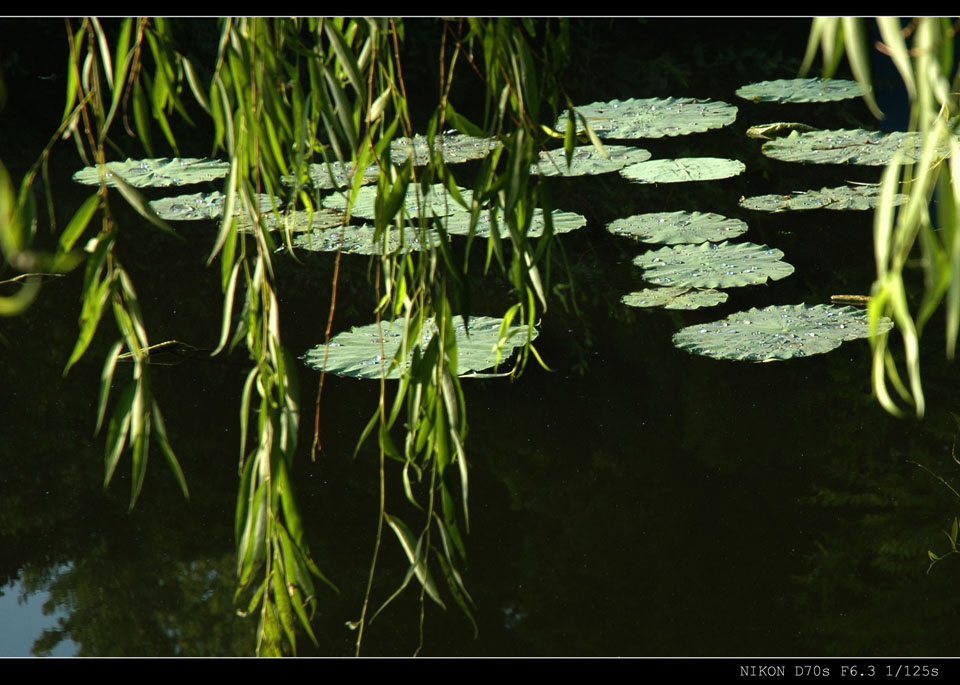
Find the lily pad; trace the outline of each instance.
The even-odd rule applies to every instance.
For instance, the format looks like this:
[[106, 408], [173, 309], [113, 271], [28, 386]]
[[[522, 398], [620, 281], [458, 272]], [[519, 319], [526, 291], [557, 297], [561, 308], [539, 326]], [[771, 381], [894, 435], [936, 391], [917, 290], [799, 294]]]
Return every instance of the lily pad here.
[[[216, 220], [222, 216], [226, 197], [217, 191], [209, 194], [199, 193], [160, 199], [148, 202], [152, 209], [164, 220]], [[260, 193], [257, 197], [262, 225], [270, 231], [289, 225], [292, 230], [299, 232], [338, 226], [343, 222], [344, 213], [319, 207], [311, 213], [303, 209], [292, 212], [281, 212], [279, 221], [274, 211], [270, 196]], [[250, 227], [251, 223], [248, 215], [237, 207], [238, 225], [242, 228]]]
[[[498, 142], [495, 138], [482, 138], [456, 133], [437, 136], [442, 156], [445, 163], [451, 164], [469, 161], [486, 157], [497, 146]], [[426, 136], [417, 134], [412, 138], [401, 138], [393, 140], [390, 145], [392, 161], [397, 164], [401, 164], [409, 157], [412, 146], [415, 166], [422, 166], [427, 164], [430, 157], [430, 150]]]
[[603, 146], [609, 157], [604, 158], [593, 145], [574, 147], [569, 169], [563, 149], [540, 152], [540, 163], [531, 168], [531, 174], [539, 174], [545, 176], [571, 176], [595, 175], [617, 171], [625, 166], [649, 160], [651, 156], [650, 151], [634, 147], [611, 145]]
[[703, 307], [713, 306], [725, 302], [728, 298], [728, 293], [711, 289], [693, 289], [686, 287], [658, 287], [631, 293], [622, 297], [621, 301], [628, 306], [639, 307], [657, 307], [662, 306], [667, 309], [693, 310]]
[[741, 87], [735, 92], [739, 97], [756, 102], [769, 102], [792, 103], [840, 101], [862, 96], [864, 91], [856, 81], [837, 79], [807, 78], [799, 78], [757, 82]]
[[[310, 180], [315, 187], [321, 190], [343, 189], [352, 183], [352, 163], [342, 164], [336, 160], [328, 164], [308, 164], [307, 171]], [[376, 182], [379, 175], [379, 165], [371, 164], [365, 170], [362, 176], [361, 185], [368, 185]], [[283, 184], [292, 185], [292, 178], [288, 176], [282, 178]]]
[[[586, 225], [586, 218], [576, 213], [554, 210], [552, 216], [554, 234], [566, 233], [580, 228]], [[470, 219], [470, 214], [465, 212], [459, 212], [443, 218], [445, 229], [449, 234], [462, 235], [467, 235], [469, 231]], [[534, 208], [530, 224], [527, 230], [527, 237], [541, 237], [545, 229], [544, 214], [542, 209]], [[491, 222], [489, 212], [484, 211], [479, 215], [475, 231], [475, 237], [484, 238], [490, 236]], [[502, 218], [502, 214], [498, 214], [497, 223], [501, 237], [506, 238], [509, 234], [509, 230]]]
[[[799, 305], [774, 306], [735, 313], [723, 320], [684, 328], [673, 336], [674, 346], [689, 352], [719, 359], [758, 361], [781, 360], [828, 352], [838, 347], [845, 341], [869, 337], [869, 325], [866, 312], [852, 307]], [[879, 320], [878, 333], [888, 332], [894, 325], [890, 319], [883, 317]]]
[[[920, 158], [920, 139], [916, 134], [902, 132], [884, 133], [860, 129], [850, 130], [822, 130], [800, 133], [792, 132], [789, 136], [771, 141], [762, 145], [762, 154], [781, 161], [823, 164], [853, 164], [873, 166], [885, 165], [892, 161], [898, 151], [903, 151], [902, 162], [914, 162]], [[947, 154], [945, 148], [941, 156]]]
[[653, 160], [632, 165], [620, 170], [620, 175], [627, 179], [643, 183], [667, 183], [723, 179], [738, 175], [745, 170], [745, 165], [737, 160], [707, 157], [687, 158]]
[[210, 220], [217, 219], [223, 215], [225, 196], [217, 190], [212, 193], [198, 193], [158, 199], [148, 203], [161, 219], [171, 221]]
[[[402, 321], [384, 322], [379, 326], [375, 324], [354, 328], [331, 339], [326, 357], [326, 373], [342, 376], [379, 379], [387, 370], [402, 341]], [[484, 370], [497, 365], [497, 350], [502, 319], [489, 317], [470, 317], [469, 322], [469, 337], [461, 316], [455, 316], [453, 323], [457, 339], [458, 375]], [[528, 336], [528, 328], [513, 326], [507, 330], [507, 339], [500, 348], [500, 364], [509, 357], [513, 349], [526, 343]], [[305, 363], [316, 370], [323, 368], [326, 345], [320, 345], [309, 350], [304, 357]], [[432, 319], [424, 325], [420, 346], [422, 350], [437, 331]], [[399, 378], [397, 368], [387, 373], [386, 378]], [[534, 339], [538, 332], [534, 329], [532, 333]]]
[[737, 237], [748, 230], [747, 224], [741, 220], [728, 218], [715, 213], [679, 212], [649, 213], [616, 220], [607, 226], [607, 230], [615, 235], [624, 235], [646, 243], [659, 243], [666, 244], [716, 242]]
[[[689, 98], [645, 99], [614, 100], [607, 102], [598, 102], [576, 108], [577, 112], [585, 117], [591, 129], [601, 138], [617, 139], [656, 138], [691, 134], [724, 127], [736, 120], [737, 107], [721, 101], [700, 100]], [[555, 128], [560, 132], [566, 131], [567, 115], [566, 109], [560, 116]], [[581, 123], [577, 117], [578, 130]]]
[[[159, 158], [138, 160], [128, 159], [122, 162], [107, 162], [106, 167], [106, 182], [108, 186], [116, 186], [113, 175], [120, 175], [128, 185], [139, 188], [178, 186], [210, 181], [226, 177], [230, 168], [230, 163], [204, 158]], [[100, 185], [100, 173], [97, 167], [86, 167], [72, 176], [73, 180], [86, 185]]]
[[425, 250], [432, 246], [439, 246], [440, 236], [436, 230], [427, 230], [425, 241], [418, 227], [403, 227], [403, 242], [397, 229], [391, 226], [383, 237], [377, 239], [374, 226], [365, 224], [361, 226], [348, 225], [331, 228], [315, 229], [294, 235], [292, 239], [292, 246], [316, 252], [335, 252], [339, 250], [345, 254], [376, 255]]
[[[415, 184], [410, 184], [407, 190], [406, 201], [407, 217], [414, 219], [419, 217], [423, 208], [428, 208], [427, 216], [446, 216], [458, 212], [468, 211], [448, 193], [442, 184], [435, 184], [429, 187], [426, 193]], [[378, 189], [374, 187], [367, 186], [359, 188], [352, 212], [353, 216], [371, 219], [375, 218], [375, 205]], [[346, 197], [341, 194], [336, 194], [323, 199], [323, 206], [344, 212], [346, 207]], [[457, 187], [462, 198], [468, 205], [472, 199], [472, 191]]]
[[793, 273], [794, 268], [791, 264], [781, 261], [784, 253], [777, 249], [748, 242], [736, 243], [724, 242], [719, 244], [706, 242], [698, 245], [677, 245], [646, 252], [633, 260], [634, 264], [644, 269], [643, 276], [648, 282], [664, 285], [705, 288], [728, 287], [737, 287], [764, 283], [768, 280], [779, 280]]
[[771, 140], [777, 137], [789, 135], [790, 132], [794, 131], [803, 132], [819, 130], [812, 126], [795, 122], [775, 122], [773, 123], [763, 124], [752, 126], [746, 130], [746, 135], [749, 137], [767, 140]]
[[[786, 195], [764, 195], [741, 199], [739, 203], [743, 208], [762, 211], [777, 212], [823, 208], [837, 210], [868, 210], [876, 208], [880, 195], [880, 186], [873, 184], [863, 184], [796, 192]], [[894, 205], [901, 205], [909, 198], [903, 194], [895, 194]]]

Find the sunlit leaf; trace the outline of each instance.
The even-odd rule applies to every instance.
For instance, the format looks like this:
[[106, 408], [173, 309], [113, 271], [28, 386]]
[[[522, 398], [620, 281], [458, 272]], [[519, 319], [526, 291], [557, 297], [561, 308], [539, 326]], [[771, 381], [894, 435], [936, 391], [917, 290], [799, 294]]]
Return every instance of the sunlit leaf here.
[[798, 103], [803, 102], [828, 102], [844, 100], [861, 96], [863, 91], [860, 85], [854, 81], [838, 79], [806, 78], [804, 79], [784, 79], [769, 81], [762, 81], [741, 87], [735, 92], [739, 97], [756, 102]]
[[[720, 321], [686, 327], [673, 336], [674, 346], [689, 352], [714, 358], [753, 361], [781, 360], [827, 352], [837, 348], [845, 341], [869, 337], [870, 329], [866, 312], [852, 307], [839, 308], [831, 305], [800, 305], [773, 306], [736, 313]], [[882, 333], [890, 330], [894, 323], [883, 317], [878, 330]]]
[[540, 153], [540, 162], [531, 168], [531, 174], [539, 174], [545, 176], [569, 176], [596, 175], [617, 171], [628, 165], [649, 160], [651, 156], [649, 151], [632, 147], [612, 145], [604, 145], [606, 155], [602, 155], [593, 145], [575, 147], [570, 158], [571, 163], [568, 168], [564, 150], [545, 151]]
[[[354, 328], [349, 332], [338, 334], [331, 339], [327, 356], [325, 373], [360, 378], [380, 378], [389, 368], [392, 359], [400, 347], [402, 339], [402, 322], [396, 320], [392, 326], [384, 320], [381, 335], [376, 324]], [[453, 320], [454, 330], [457, 338], [458, 356], [457, 374], [461, 375], [490, 368], [497, 362], [497, 347], [500, 337], [501, 319], [486, 317], [470, 317], [469, 337], [461, 317], [457, 316]], [[504, 346], [506, 352], [527, 342], [528, 328], [517, 326], [510, 328], [507, 334], [509, 338]], [[307, 365], [320, 371], [324, 362], [325, 346], [321, 345], [308, 351], [304, 358]], [[436, 331], [432, 322], [426, 323], [419, 342], [421, 349], [425, 349]], [[385, 375], [396, 379], [399, 375], [396, 369]], [[538, 334], [534, 328], [533, 339]]]
[[716, 242], [735, 238], [748, 230], [747, 224], [741, 220], [728, 218], [714, 213], [707, 213], [679, 211], [643, 214], [615, 220], [606, 227], [611, 234], [626, 236], [642, 242], [666, 244]]
[[[114, 174], [122, 175], [126, 182], [135, 188], [177, 186], [203, 182], [224, 178], [230, 170], [230, 163], [202, 158], [158, 158], [138, 160], [128, 159], [122, 162], [107, 162], [106, 167], [105, 179], [108, 186], [116, 185]], [[73, 175], [73, 180], [86, 185], [100, 185], [100, 171], [95, 167], [87, 167]]]
[[[601, 139], [615, 139], [656, 138], [690, 134], [724, 127], [734, 122], [738, 108], [725, 102], [685, 98], [613, 100], [608, 102], [598, 102], [576, 108], [577, 112], [586, 119], [590, 127]], [[567, 118], [565, 110], [559, 117], [555, 129], [562, 133], [566, 130]]]
[[[443, 216], [467, 210], [453, 199], [442, 184], [434, 184], [427, 189], [426, 193], [415, 184], [410, 184], [407, 188], [405, 201], [407, 216], [414, 218], [422, 216]], [[376, 187], [366, 186], [359, 189], [351, 215], [369, 219], [374, 219], [378, 191]], [[342, 195], [336, 194], [323, 199], [323, 205], [327, 208], [346, 211], [346, 198]], [[472, 199], [472, 192], [464, 187], [458, 189], [465, 202], [469, 203]]]
[[670, 183], [724, 179], [741, 174], [745, 169], [745, 165], [737, 160], [706, 157], [692, 158], [663, 159], [644, 162], [625, 167], [620, 170], [620, 175], [627, 179], [643, 183]]
[[[576, 213], [554, 210], [551, 214], [554, 235], [576, 230], [586, 225], [587, 221], [585, 217]], [[446, 232], [453, 235], [467, 235], [470, 227], [470, 213], [459, 212], [442, 218], [441, 221]], [[545, 229], [544, 211], [537, 207], [533, 212], [527, 228], [526, 237], [531, 238], [542, 236]], [[489, 211], [481, 211], [475, 226], [475, 237], [484, 238], [490, 236], [491, 222]], [[506, 238], [510, 235], [510, 231], [501, 214], [497, 215], [497, 223], [500, 237]]]
[[[903, 154], [902, 162], [918, 161], [921, 155], [921, 139], [914, 134], [901, 132], [885, 133], [857, 129], [853, 130], [821, 130], [801, 133], [795, 132], [784, 138], [780, 138], [764, 144], [762, 150], [764, 155], [780, 161], [825, 164], [852, 164], [878, 166], [889, 164], [899, 151]], [[949, 153], [945, 147], [939, 154], [944, 157]]]
[[736, 287], [764, 283], [768, 280], [779, 280], [793, 273], [795, 267], [782, 261], [783, 253], [777, 249], [751, 243], [714, 243], [707, 242], [697, 245], [677, 245], [647, 252], [634, 259], [634, 264], [644, 269], [643, 276], [648, 282], [664, 285], [705, 288], [726, 287]]
[[[496, 139], [492, 138], [470, 136], [457, 133], [437, 134], [435, 139], [441, 153], [443, 161], [448, 164], [454, 164], [483, 158], [487, 156], [498, 144]], [[413, 149], [413, 165], [418, 166], [426, 165], [430, 159], [430, 150], [426, 136], [418, 134], [411, 138], [402, 138], [394, 139], [391, 143], [391, 156], [394, 163], [401, 164], [407, 160]]]
[[[861, 184], [807, 191], [797, 191], [787, 195], [766, 195], [743, 198], [739, 203], [741, 207], [753, 210], [775, 212], [804, 210], [821, 208], [836, 210], [873, 210], [881, 200], [881, 189], [879, 185], [871, 184]], [[907, 196], [903, 194], [895, 194], [891, 201], [895, 205], [900, 205], [907, 201]]]
[[631, 293], [622, 297], [621, 301], [628, 306], [644, 308], [649, 307], [663, 307], [667, 309], [673, 309], [692, 310], [724, 303], [728, 298], [728, 293], [710, 289], [700, 289], [685, 287], [659, 287]]

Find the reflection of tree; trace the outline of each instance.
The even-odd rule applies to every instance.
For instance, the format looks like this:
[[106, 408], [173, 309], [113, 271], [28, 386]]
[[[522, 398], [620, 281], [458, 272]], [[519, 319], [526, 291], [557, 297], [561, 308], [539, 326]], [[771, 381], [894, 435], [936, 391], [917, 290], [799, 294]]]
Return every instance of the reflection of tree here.
[[[947, 527], [956, 503], [951, 492], [910, 461], [928, 465], [934, 472], [951, 473], [951, 456], [941, 448], [953, 439], [948, 431], [942, 431], [939, 440], [913, 435], [891, 436], [892, 431], [883, 431], [874, 435], [875, 449], [862, 443], [836, 454], [828, 466], [826, 477], [808, 501], [813, 519], [822, 522], [821, 533], [797, 578], [796, 608], [801, 618], [801, 642], [807, 653], [834, 655], [956, 655], [955, 622], [960, 605], [954, 588], [957, 567], [947, 564], [927, 574], [927, 549], [943, 548], [945, 541], [939, 529]], [[893, 437], [897, 446], [884, 450], [880, 443]], [[890, 455], [886, 460], [876, 460], [876, 455]]]
[[58, 609], [65, 613], [57, 628], [48, 630], [36, 641], [33, 650], [36, 655], [48, 655], [61, 641], [70, 638], [80, 646], [78, 656], [207, 656], [248, 655], [253, 651], [253, 626], [232, 611], [233, 554], [226, 554], [215, 560], [175, 561], [161, 550], [137, 549], [131, 559], [128, 551], [104, 542], [70, 568], [52, 576], [40, 570], [26, 569], [23, 576], [24, 588], [29, 591], [48, 590], [51, 599], [43, 606], [47, 615]]

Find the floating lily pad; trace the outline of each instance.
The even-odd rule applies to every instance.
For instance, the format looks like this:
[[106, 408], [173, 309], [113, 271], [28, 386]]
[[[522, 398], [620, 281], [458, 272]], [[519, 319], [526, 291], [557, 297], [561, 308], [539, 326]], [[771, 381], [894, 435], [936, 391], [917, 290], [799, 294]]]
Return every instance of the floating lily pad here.
[[752, 126], [746, 130], [746, 135], [749, 137], [767, 140], [771, 140], [775, 138], [788, 135], [793, 131], [803, 132], [819, 130], [812, 126], [795, 122], [775, 122], [773, 123], [763, 124]]
[[[553, 229], [555, 234], [566, 233], [580, 228], [586, 225], [586, 218], [576, 213], [554, 210], [552, 214]], [[464, 235], [468, 234], [470, 222], [470, 214], [466, 212], [459, 212], [443, 218], [445, 229], [449, 234]], [[534, 208], [530, 224], [527, 230], [527, 237], [541, 237], [545, 229], [544, 214], [542, 209]], [[479, 215], [477, 224], [475, 228], [475, 237], [484, 238], [490, 236], [491, 222], [489, 212], [483, 211]], [[498, 213], [497, 222], [501, 237], [506, 238], [509, 234], [509, 229], [503, 221], [502, 215]]]
[[[326, 373], [359, 378], [380, 378], [387, 370], [402, 341], [402, 321], [384, 322], [379, 326], [375, 324], [354, 328], [331, 339], [326, 357]], [[470, 317], [469, 322], [469, 337], [461, 316], [456, 316], [453, 323], [457, 339], [458, 375], [485, 370], [497, 364], [497, 348], [502, 319], [487, 317]], [[512, 326], [507, 333], [508, 338], [501, 347], [500, 363], [504, 362], [516, 347], [526, 344], [528, 328]], [[324, 344], [308, 350], [304, 358], [306, 364], [317, 370], [323, 369], [325, 350]], [[436, 326], [429, 320], [424, 327], [420, 345], [422, 350], [436, 332]], [[398, 370], [394, 369], [385, 377], [399, 378]], [[534, 328], [533, 339], [539, 333]]]
[[403, 242], [397, 229], [391, 226], [383, 237], [377, 239], [374, 226], [365, 224], [361, 226], [341, 226], [333, 228], [313, 229], [308, 232], [295, 234], [292, 239], [292, 246], [316, 252], [335, 252], [339, 250], [345, 254], [375, 255], [395, 253], [399, 251], [422, 251], [430, 247], [439, 245], [440, 237], [436, 230], [429, 230], [425, 233], [427, 240], [423, 239], [419, 228], [403, 227]]
[[631, 293], [622, 297], [621, 301], [628, 306], [639, 307], [657, 307], [662, 306], [667, 309], [694, 310], [699, 308], [713, 306], [725, 302], [728, 298], [728, 293], [711, 289], [693, 289], [686, 287], [658, 287]]
[[[106, 182], [108, 186], [116, 186], [113, 175], [120, 175], [128, 185], [138, 188], [179, 186], [209, 181], [224, 178], [229, 171], [231, 164], [217, 160], [193, 158], [158, 158], [139, 160], [128, 159], [122, 162], [107, 162], [106, 167]], [[100, 173], [97, 167], [86, 167], [72, 176], [73, 180], [86, 185], [100, 185]]]
[[731, 219], [718, 214], [708, 213], [678, 211], [674, 212], [644, 214], [616, 220], [607, 226], [607, 230], [615, 235], [624, 235], [646, 243], [661, 243], [665, 244], [717, 242], [737, 237], [748, 230], [747, 224], [737, 219]]
[[[902, 162], [917, 161], [920, 157], [920, 138], [914, 134], [902, 132], [886, 133], [857, 129], [853, 130], [821, 130], [802, 133], [793, 132], [788, 136], [764, 144], [761, 149], [764, 155], [781, 161], [823, 164], [853, 164], [875, 166], [885, 165], [892, 161], [898, 151], [903, 151]], [[942, 156], [947, 154], [944, 148]]]
[[[418, 218], [423, 208], [428, 208], [426, 216], [445, 216], [458, 212], [466, 212], [466, 209], [450, 196], [442, 184], [433, 184], [425, 193], [412, 182], [407, 189], [406, 202], [407, 216], [412, 219]], [[375, 205], [378, 189], [374, 187], [367, 186], [359, 188], [352, 212], [353, 216], [371, 219], [375, 218]], [[328, 208], [344, 211], [346, 207], [346, 197], [341, 194], [336, 194], [323, 199], [323, 205]], [[462, 198], [468, 205], [472, 199], [472, 192], [464, 188], [458, 188]]]
[[745, 170], [745, 165], [737, 160], [707, 157], [687, 158], [653, 160], [632, 165], [620, 170], [620, 175], [627, 179], [643, 183], [667, 183], [723, 179], [738, 175]]
[[565, 155], [562, 149], [540, 152], [540, 163], [531, 168], [531, 174], [539, 174], [545, 176], [571, 176], [595, 175], [617, 171], [625, 166], [649, 160], [652, 155], [649, 151], [634, 147], [611, 145], [603, 146], [609, 157], [604, 158], [593, 145], [574, 147], [570, 168], [568, 168]]
[[[337, 161], [333, 161], [329, 164], [308, 164], [307, 171], [309, 178], [314, 187], [323, 190], [343, 189], [352, 183], [352, 162], [344, 165]], [[379, 175], [379, 165], [371, 164], [365, 170], [362, 176], [361, 185], [368, 185], [376, 182]], [[286, 185], [292, 185], [292, 178], [287, 176], [282, 178], [282, 182]]]
[[[615, 139], [655, 138], [683, 135], [721, 128], [730, 124], [736, 119], [737, 107], [721, 101], [669, 98], [664, 99], [652, 98], [646, 99], [613, 100], [608, 102], [598, 102], [576, 108], [577, 112], [585, 117], [591, 129], [601, 138]], [[559, 116], [556, 128], [560, 133], [566, 131], [567, 110]], [[580, 125], [578, 117], [577, 124], [579, 131]]]
[[148, 202], [150, 206], [161, 219], [176, 221], [205, 220], [213, 220], [222, 216], [224, 206], [225, 196], [218, 191], [208, 194], [200, 193], [164, 198]]
[[[864, 184], [793, 193], [789, 195], [764, 195], [741, 199], [739, 205], [745, 208], [762, 211], [777, 212], [823, 208], [837, 210], [868, 210], [876, 207], [880, 196], [880, 186], [872, 184]], [[908, 198], [903, 194], [895, 194], [894, 205], [903, 204]]]
[[[148, 202], [152, 209], [164, 220], [218, 220], [222, 215], [226, 197], [217, 191], [209, 194], [200, 193], [160, 199]], [[298, 210], [292, 213], [280, 212], [279, 222], [269, 195], [259, 194], [257, 198], [262, 225], [269, 230], [275, 230], [279, 227], [289, 227], [296, 232], [333, 227], [341, 224], [344, 216], [342, 212], [318, 207], [311, 213], [304, 210]], [[238, 218], [238, 224], [242, 229], [251, 225], [250, 217], [238, 207], [235, 213]]]
[[739, 88], [736, 93], [739, 97], [756, 102], [770, 102], [793, 103], [838, 101], [863, 96], [863, 90], [856, 81], [837, 79], [804, 78], [800, 79], [784, 79], [754, 83]]
[[723, 242], [719, 244], [707, 242], [697, 245], [677, 245], [647, 252], [634, 259], [633, 263], [644, 269], [643, 276], [648, 282], [664, 285], [705, 288], [734, 287], [765, 283], [768, 279], [779, 280], [793, 273], [794, 267], [788, 263], [781, 261], [783, 254], [780, 250], [748, 242], [738, 243]]
[[[684, 328], [673, 336], [674, 346], [689, 352], [719, 359], [758, 361], [781, 360], [828, 352], [838, 347], [845, 341], [869, 337], [869, 324], [866, 312], [852, 307], [838, 307], [830, 305], [800, 305], [773, 306], [735, 313], [723, 320]], [[890, 319], [884, 317], [879, 320], [878, 333], [888, 332], [894, 325]]]
[[[485, 157], [497, 146], [498, 142], [495, 138], [481, 138], [455, 133], [437, 136], [444, 162], [450, 164], [464, 162]], [[418, 134], [411, 138], [401, 138], [391, 141], [391, 157], [394, 163], [401, 164], [408, 158], [412, 146], [414, 151], [414, 166], [422, 166], [428, 163], [430, 156], [430, 150], [426, 136]]]

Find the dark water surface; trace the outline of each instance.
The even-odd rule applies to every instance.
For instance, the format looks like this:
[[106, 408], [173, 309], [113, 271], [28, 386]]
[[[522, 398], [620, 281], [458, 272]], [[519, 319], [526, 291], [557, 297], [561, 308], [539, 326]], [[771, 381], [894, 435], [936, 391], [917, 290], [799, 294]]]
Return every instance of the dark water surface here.
[[[553, 299], [536, 345], [553, 372], [531, 365], [519, 381], [466, 381], [471, 527], [465, 580], [478, 608], [479, 638], [456, 608], [426, 607], [423, 655], [956, 655], [956, 556], [927, 572], [927, 550], [948, 551], [944, 530], [959, 508], [954, 495], [918, 463], [954, 483], [960, 470], [950, 457], [957, 429], [956, 368], [943, 361], [940, 317], [926, 333], [923, 366], [930, 410], [924, 421], [888, 417], [870, 394], [870, 346], [857, 340], [828, 355], [772, 364], [733, 363], [692, 356], [671, 346], [677, 329], [755, 306], [828, 302], [831, 294], [868, 293], [874, 275], [870, 213], [817, 211], [768, 215], [738, 208], [739, 197], [879, 180], [880, 168], [797, 166], [766, 159], [744, 131], [758, 122], [801, 121], [826, 128], [874, 127], [862, 102], [815, 105], [752, 104], [735, 97], [735, 88], [757, 80], [794, 77], [805, 45], [808, 20], [595, 20], [575, 22], [568, 92], [576, 104], [634, 97], [692, 97], [724, 100], [740, 107], [736, 123], [720, 131], [635, 143], [659, 157], [716, 156], [742, 159], [748, 172], [721, 182], [634, 186], [616, 175], [548, 181], [556, 207], [586, 215], [589, 225], [562, 238], [583, 316], [576, 317]], [[228, 655], [254, 652], [254, 621], [233, 615], [233, 520], [237, 483], [239, 393], [249, 367], [244, 355], [180, 358], [152, 370], [157, 398], [192, 492], [187, 502], [155, 452], [139, 504], [128, 514], [128, 456], [108, 490], [103, 490], [103, 436], [92, 436], [100, 365], [116, 333], [106, 321], [87, 354], [65, 379], [61, 372], [76, 339], [82, 271], [49, 282], [26, 315], [0, 320], [0, 579], [47, 592], [66, 619], [34, 647], [40, 652], [69, 637], [84, 655]], [[354, 443], [378, 400], [377, 383], [327, 377], [321, 423], [324, 452], [315, 464], [308, 459], [318, 373], [300, 370], [304, 415], [294, 475], [314, 557], [341, 592], [319, 591], [318, 654], [351, 654], [355, 637], [343, 624], [359, 617], [377, 521], [377, 462], [372, 444], [351, 460]], [[622, 294], [645, 287], [631, 260], [647, 248], [607, 234], [604, 224], [632, 214], [683, 209], [743, 218], [751, 227], [743, 239], [780, 248], [797, 271], [781, 282], [731, 290], [727, 304], [691, 312], [631, 309], [619, 303]], [[204, 267], [217, 228], [209, 223], [182, 224], [183, 244], [148, 228], [118, 202], [121, 259], [135, 281], [152, 343], [175, 338], [203, 349], [216, 347], [222, 313], [218, 270]], [[18, 180], [60, 122], [66, 61], [62, 22], [0, 19], [0, 52], [9, 97], [0, 117], [0, 157]], [[323, 339], [335, 257], [276, 258], [284, 342], [297, 356]], [[368, 628], [364, 654], [409, 656], [418, 645], [418, 594], [412, 586]], [[334, 330], [370, 322], [373, 290], [365, 257], [343, 257]], [[50, 160], [59, 222], [89, 193], [68, 180], [81, 163], [68, 142]], [[407, 562], [395, 540], [386, 536], [372, 602], [379, 605], [403, 579]], [[433, 24], [411, 19], [410, 78], [431, 83]], [[474, 313], [496, 315], [510, 302], [501, 278], [493, 274], [474, 281]], [[403, 501], [398, 471], [388, 473], [388, 509], [414, 521]], [[190, 26], [191, 45], [201, 53], [215, 38], [209, 26]], [[205, 156], [210, 146], [197, 142], [183, 156]], [[143, 153], [124, 139], [130, 157]], [[184, 140], [204, 140], [202, 129]], [[305, 638], [300, 652], [315, 653]]]

